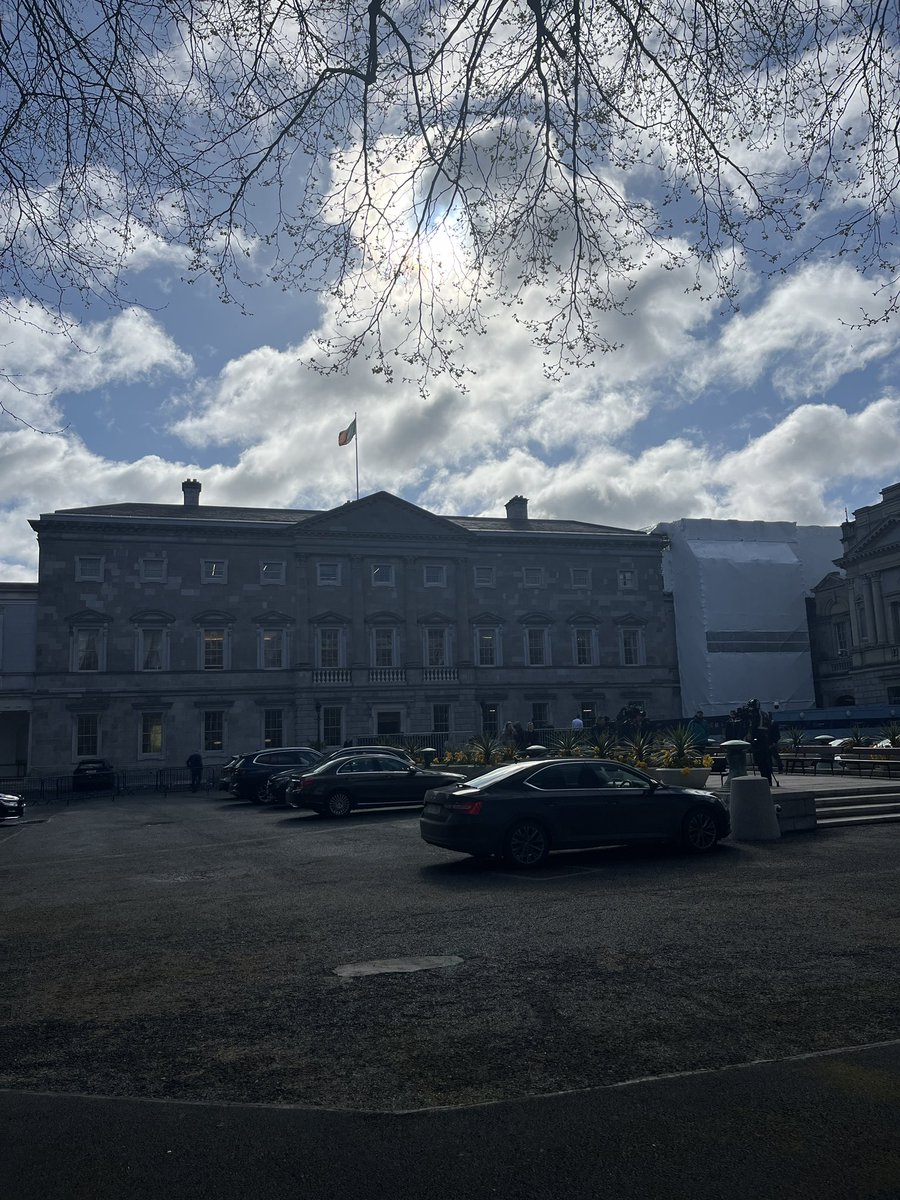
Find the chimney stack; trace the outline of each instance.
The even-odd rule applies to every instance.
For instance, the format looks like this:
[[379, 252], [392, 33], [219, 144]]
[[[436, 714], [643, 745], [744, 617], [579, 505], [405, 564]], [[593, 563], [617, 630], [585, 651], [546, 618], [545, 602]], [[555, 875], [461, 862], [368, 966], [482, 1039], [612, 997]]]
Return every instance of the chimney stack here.
[[184, 505], [187, 507], [194, 507], [199, 506], [199, 499], [201, 488], [200, 482], [194, 479], [189, 479], [182, 482], [182, 488], [184, 499]]
[[509, 500], [506, 504], [506, 509], [507, 519], [511, 521], [526, 521], [528, 518], [528, 499], [520, 495], [516, 495]]

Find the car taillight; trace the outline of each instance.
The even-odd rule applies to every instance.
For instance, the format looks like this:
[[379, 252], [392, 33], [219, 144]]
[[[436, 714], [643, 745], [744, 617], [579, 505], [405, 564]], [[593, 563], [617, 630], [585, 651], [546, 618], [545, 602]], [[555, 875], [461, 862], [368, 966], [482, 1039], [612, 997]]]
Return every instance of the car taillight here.
[[482, 807], [482, 799], [451, 802], [445, 805], [446, 809], [453, 812], [457, 812], [472, 816], [480, 814]]

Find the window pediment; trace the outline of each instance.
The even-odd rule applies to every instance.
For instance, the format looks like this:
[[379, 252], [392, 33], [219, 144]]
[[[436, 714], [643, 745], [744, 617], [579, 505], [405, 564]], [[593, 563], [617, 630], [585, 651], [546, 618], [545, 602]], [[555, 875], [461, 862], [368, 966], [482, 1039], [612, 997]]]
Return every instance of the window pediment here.
[[264, 626], [272, 628], [283, 628], [294, 624], [294, 619], [289, 615], [277, 610], [269, 610], [258, 614], [252, 618], [252, 622], [259, 626]]
[[236, 619], [234, 615], [221, 610], [206, 610], [195, 615], [192, 620], [195, 625], [211, 626], [214, 625], [230, 625], [234, 623]]
[[366, 625], [398, 625], [403, 624], [403, 619], [399, 614], [386, 610], [372, 613], [366, 616], [365, 621]]
[[82, 609], [68, 616], [65, 620], [70, 627], [80, 626], [78, 627], [95, 626], [99, 627], [110, 624], [111, 619], [110, 615], [89, 609]]
[[144, 609], [136, 612], [130, 616], [129, 620], [133, 625], [150, 626], [156, 625], [159, 626], [168, 625], [174, 623], [176, 619], [174, 615], [163, 610], [149, 609]]
[[317, 614], [309, 618], [309, 623], [315, 626], [324, 625], [350, 625], [350, 618], [344, 614], [332, 610], [328, 610]]
[[646, 627], [647, 623], [646, 618], [631, 613], [627, 613], [618, 617], [614, 618], [614, 625], [621, 627], [625, 626], [630, 627]]
[[553, 624], [553, 618], [544, 612], [537, 611], [533, 611], [521, 615], [517, 619], [520, 624], [532, 626], [545, 626]]
[[438, 626], [448, 626], [453, 624], [453, 619], [445, 613], [434, 611], [419, 616], [417, 620], [419, 625]]
[[505, 620], [502, 616], [490, 611], [484, 611], [470, 618], [470, 624], [480, 626], [498, 626], [504, 624]]
[[587, 627], [588, 626], [594, 627], [600, 625], [600, 620], [595, 615], [585, 612], [578, 612], [567, 618], [567, 623], [571, 626]]

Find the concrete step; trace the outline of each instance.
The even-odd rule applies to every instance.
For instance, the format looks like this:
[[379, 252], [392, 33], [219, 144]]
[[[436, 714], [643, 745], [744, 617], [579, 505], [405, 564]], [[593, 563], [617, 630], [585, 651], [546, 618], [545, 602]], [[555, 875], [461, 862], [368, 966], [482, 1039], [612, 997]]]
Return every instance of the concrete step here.
[[873, 805], [900, 806], [900, 795], [887, 795], [883, 793], [870, 793], [851, 796], [841, 795], [816, 796], [816, 808], [823, 811], [835, 807], [869, 806]]
[[833, 805], [823, 809], [817, 809], [817, 820], [822, 821], [832, 817], [859, 816], [900, 815], [900, 802], [892, 803], [876, 803], [841, 805]]
[[900, 822], [900, 808], [896, 812], [873, 815], [868, 815], [857, 813], [847, 816], [818, 816], [817, 821], [817, 827], [833, 826], [857, 825], [879, 823], [893, 823]]

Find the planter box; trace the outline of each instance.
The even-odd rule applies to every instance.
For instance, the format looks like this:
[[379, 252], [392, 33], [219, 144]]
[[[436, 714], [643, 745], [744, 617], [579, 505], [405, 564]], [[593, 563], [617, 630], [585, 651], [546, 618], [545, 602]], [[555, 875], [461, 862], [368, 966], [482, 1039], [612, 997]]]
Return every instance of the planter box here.
[[706, 767], [690, 768], [686, 770], [679, 768], [652, 768], [648, 773], [667, 785], [700, 789], [705, 789], [710, 772]]

